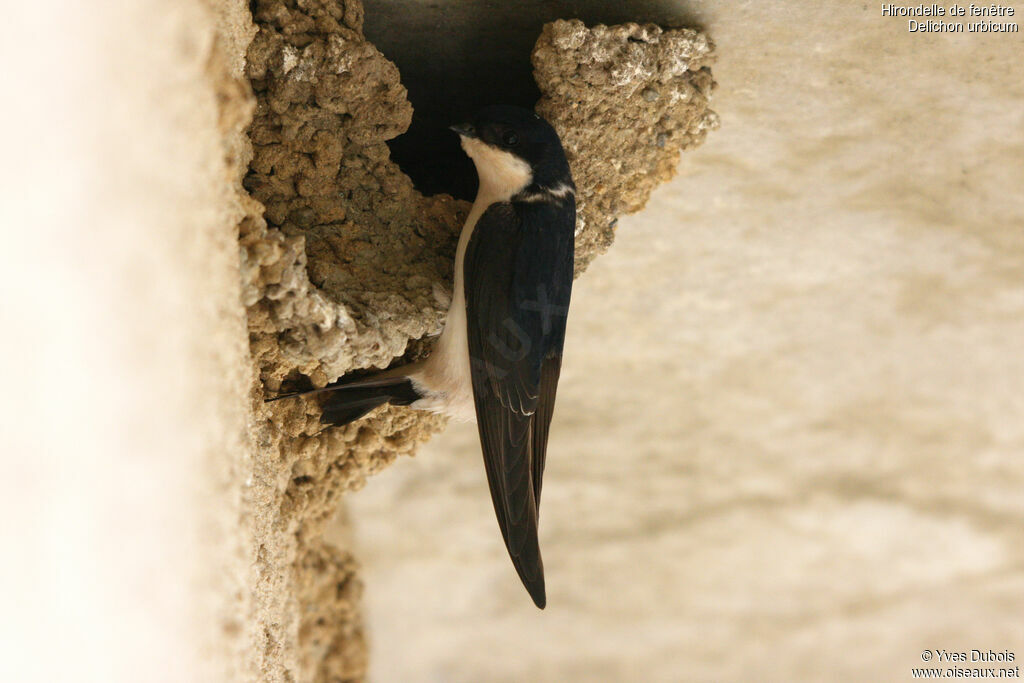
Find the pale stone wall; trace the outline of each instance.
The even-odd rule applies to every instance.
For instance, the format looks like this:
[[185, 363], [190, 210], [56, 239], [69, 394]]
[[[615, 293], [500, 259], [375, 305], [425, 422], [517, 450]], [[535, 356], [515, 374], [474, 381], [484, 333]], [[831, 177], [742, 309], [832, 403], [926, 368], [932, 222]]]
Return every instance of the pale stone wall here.
[[214, 681], [251, 679], [247, 641], [249, 540], [243, 520], [242, 487], [250, 453], [246, 398], [251, 380], [238, 273], [237, 222], [242, 215], [239, 173], [244, 164], [241, 130], [249, 115], [240, 51], [248, 41], [243, 3], [140, 1], [108, 3], [39, 2], [5, 6], [3, 26], [4, 102], [1, 112], [4, 162], [0, 170], [0, 219], [4, 242], [0, 255], [3, 402], [2, 567], [3, 614], [0, 678], [6, 681]]

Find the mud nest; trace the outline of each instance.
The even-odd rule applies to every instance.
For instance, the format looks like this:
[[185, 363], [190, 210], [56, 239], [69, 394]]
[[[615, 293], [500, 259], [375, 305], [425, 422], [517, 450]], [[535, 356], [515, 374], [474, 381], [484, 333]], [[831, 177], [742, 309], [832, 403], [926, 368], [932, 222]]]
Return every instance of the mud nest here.
[[[254, 591], [262, 674], [273, 679], [356, 680], [364, 675], [367, 654], [357, 606], [361, 589], [352, 555], [326, 545], [320, 536], [344, 492], [361, 487], [367, 476], [414, 449], [444, 425], [442, 417], [386, 406], [350, 426], [322, 431], [316, 400], [295, 400], [263, 405], [263, 391], [277, 392], [285, 380], [303, 379], [318, 387], [354, 370], [386, 367], [400, 356], [421, 356], [441, 329], [450, 294], [455, 243], [469, 204], [444, 195], [424, 198], [390, 158], [386, 141], [406, 131], [413, 113], [397, 69], [362, 35], [363, 6], [354, 0], [257, 0], [251, 5], [258, 31], [248, 49], [246, 72], [257, 102], [249, 133], [253, 154], [243, 185], [256, 201], [240, 226], [241, 268], [252, 355], [258, 378], [251, 403], [258, 446], [249, 494], [258, 549]], [[578, 188], [577, 275], [613, 242], [617, 216], [642, 209], [654, 187], [672, 177], [681, 151], [701, 143], [718, 118], [707, 106], [714, 85], [709, 67], [715, 56], [711, 42], [700, 32], [633, 24], [587, 27], [581, 21], [558, 21], [544, 26], [531, 57], [542, 97], [536, 108], [561, 134]]]

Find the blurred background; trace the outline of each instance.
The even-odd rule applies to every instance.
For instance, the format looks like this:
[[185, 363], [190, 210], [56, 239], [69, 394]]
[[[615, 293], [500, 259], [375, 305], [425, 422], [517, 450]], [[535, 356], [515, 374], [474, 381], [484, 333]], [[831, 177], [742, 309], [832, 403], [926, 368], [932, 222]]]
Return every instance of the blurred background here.
[[[699, 26], [718, 44], [715, 108], [723, 122], [638, 215], [621, 219], [616, 243], [576, 284], [545, 483], [540, 532], [548, 580], [548, 608], [537, 612], [514, 575], [494, 520], [473, 425], [453, 424], [412, 458], [401, 459], [352, 497], [333, 538], [353, 545], [362, 564], [373, 681], [908, 680], [925, 650], [1024, 652], [1024, 142], [1024, 42], [1018, 33], [909, 33], [906, 18], [883, 17], [878, 3], [693, 1], [636, 4], [636, 16]], [[295, 656], [279, 643], [253, 654], [245, 635], [252, 561], [241, 535], [252, 450], [247, 429], [250, 371], [244, 310], [238, 300], [237, 201], [225, 161], [222, 74], [238, 74], [251, 27], [244, 2], [125, 0], [85, 6], [55, 2], [6, 6], [0, 37], [6, 96], [0, 119], [6, 163], [0, 167], [0, 308], [4, 473], [0, 501], [3, 680], [272, 680], [252, 662]], [[430, 53], [415, 52], [433, 39], [441, 68], [487, 53], [495, 29], [448, 50], [465, 27], [501, 18], [512, 51], [545, 16], [536, 3], [416, 2], [391, 32], [373, 16], [383, 3], [367, 2], [367, 36], [409, 73], [412, 104], [430, 113]], [[622, 21], [625, 3], [558, 3], [558, 16]], [[518, 53], [516, 97], [528, 97], [526, 54]], [[237, 60], [210, 67], [215, 39]]]

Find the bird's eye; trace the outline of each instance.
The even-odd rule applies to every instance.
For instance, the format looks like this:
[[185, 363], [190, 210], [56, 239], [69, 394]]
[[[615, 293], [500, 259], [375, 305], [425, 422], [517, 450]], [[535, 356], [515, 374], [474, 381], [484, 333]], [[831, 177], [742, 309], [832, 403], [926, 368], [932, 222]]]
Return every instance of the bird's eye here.
[[515, 132], [511, 131], [506, 131], [503, 135], [502, 139], [505, 145], [509, 146], [513, 146], [517, 144], [519, 140], [518, 136]]

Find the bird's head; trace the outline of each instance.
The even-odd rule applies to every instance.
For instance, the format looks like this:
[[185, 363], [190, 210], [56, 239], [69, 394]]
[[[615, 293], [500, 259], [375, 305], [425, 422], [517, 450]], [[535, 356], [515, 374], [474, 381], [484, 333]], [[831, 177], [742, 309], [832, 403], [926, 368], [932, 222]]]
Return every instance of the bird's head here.
[[480, 180], [480, 193], [494, 200], [505, 200], [531, 186], [550, 191], [573, 186], [570, 171], [560, 139], [552, 126], [533, 111], [520, 107], [496, 105], [480, 109], [470, 122], [450, 127], [460, 136], [462, 147], [473, 160]]

